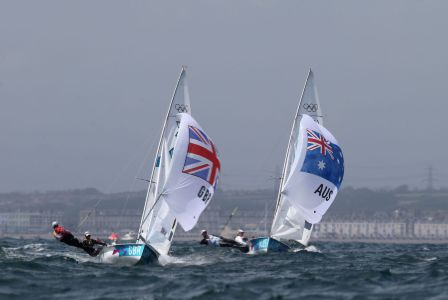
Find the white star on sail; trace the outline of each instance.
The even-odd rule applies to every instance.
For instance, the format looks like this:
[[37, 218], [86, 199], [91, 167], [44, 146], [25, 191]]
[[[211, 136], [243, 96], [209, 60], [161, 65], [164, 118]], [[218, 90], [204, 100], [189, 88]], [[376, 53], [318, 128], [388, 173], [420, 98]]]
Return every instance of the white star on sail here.
[[325, 161], [324, 163], [322, 159], [321, 161], [318, 162], [318, 167], [321, 171], [322, 170], [325, 168]]

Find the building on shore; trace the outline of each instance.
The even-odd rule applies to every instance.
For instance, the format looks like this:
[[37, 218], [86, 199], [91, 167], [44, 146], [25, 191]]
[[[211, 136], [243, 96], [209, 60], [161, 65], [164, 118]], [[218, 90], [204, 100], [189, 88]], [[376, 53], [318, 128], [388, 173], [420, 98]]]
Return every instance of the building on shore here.
[[[348, 240], [352, 239], [363, 240], [386, 240], [448, 241], [448, 220], [442, 219], [433, 219], [426, 217], [422, 219], [382, 215], [378, 218], [366, 219], [332, 218], [315, 225], [311, 238], [315, 240], [323, 239]], [[257, 210], [240, 211], [232, 217], [231, 221], [224, 231], [224, 227], [230, 216], [230, 211], [215, 206], [208, 209], [201, 217], [196, 227], [188, 232], [184, 232], [180, 225], [176, 233], [176, 240], [200, 240], [200, 231], [205, 228], [210, 233], [231, 238], [236, 234], [238, 228], [244, 229], [248, 238], [268, 235], [269, 231], [272, 212]], [[72, 228], [74, 233], [78, 234], [88, 230], [94, 234], [103, 238], [113, 232], [123, 234], [131, 232], [135, 234], [139, 227], [141, 216], [141, 211], [137, 209], [120, 210], [109, 209], [105, 210], [80, 210], [78, 222], [80, 226]], [[58, 220], [62, 221], [64, 216], [63, 212], [50, 210], [36, 211], [28, 211], [19, 209], [14, 211], [0, 212], [0, 235], [38, 235], [47, 233], [51, 231], [50, 225], [53, 220]]]
[[23, 233], [29, 234], [36, 233], [42, 233], [51, 231], [51, 225], [52, 221], [62, 219], [63, 213], [59, 211], [27, 211], [18, 209], [17, 211], [0, 212], [0, 234]]
[[313, 237], [317, 239], [325, 239], [329, 238], [334, 239], [382, 239], [386, 240], [397, 239], [434, 240], [448, 240], [448, 223], [444, 223], [417, 221], [395, 221], [391, 220], [387, 221], [382, 220], [360, 221], [341, 221], [333, 220], [323, 222], [314, 226]]
[[96, 234], [107, 235], [113, 232], [118, 232], [122, 233], [131, 232], [135, 232], [138, 230], [141, 218], [141, 212], [138, 210], [116, 210], [111, 209], [107, 210], [84, 210], [80, 211], [79, 230], [83, 232], [87, 230]]

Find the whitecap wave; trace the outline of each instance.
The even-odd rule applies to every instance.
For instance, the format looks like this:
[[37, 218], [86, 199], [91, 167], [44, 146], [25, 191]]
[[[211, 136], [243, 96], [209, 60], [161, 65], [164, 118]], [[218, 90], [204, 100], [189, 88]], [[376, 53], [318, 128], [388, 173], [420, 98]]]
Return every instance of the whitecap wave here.
[[217, 261], [212, 259], [212, 258], [200, 255], [191, 255], [180, 257], [170, 256], [164, 255], [160, 255], [159, 257], [159, 261], [162, 266], [169, 264], [186, 265], [198, 265], [196, 266], [203, 265], [212, 264], [216, 262]]
[[31, 258], [46, 256], [44, 244], [40, 243], [31, 243], [33, 244], [28, 244], [17, 247], [1, 247], [4, 252], [7, 258], [13, 259], [22, 258], [26, 258], [33, 259]]
[[435, 257], [431, 257], [429, 258], [425, 258], [424, 260], [428, 262], [437, 260], [439, 258]]
[[313, 245], [310, 245], [304, 248], [298, 249], [293, 250], [293, 252], [309, 252], [318, 253], [322, 253], [317, 247]]

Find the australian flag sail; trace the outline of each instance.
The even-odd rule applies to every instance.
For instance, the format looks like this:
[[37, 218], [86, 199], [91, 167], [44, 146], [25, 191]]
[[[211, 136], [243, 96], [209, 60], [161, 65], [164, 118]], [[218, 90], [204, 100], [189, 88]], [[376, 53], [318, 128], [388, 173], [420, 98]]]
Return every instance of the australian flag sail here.
[[338, 145], [332, 143], [323, 136], [320, 132], [309, 129], [306, 130], [307, 136], [307, 145], [305, 159], [301, 171], [319, 176], [331, 182], [339, 188], [342, 182], [344, 170], [344, 161], [341, 149]]
[[292, 164], [291, 171], [282, 190], [283, 195], [300, 213], [309, 223], [314, 224], [319, 222], [334, 200], [342, 183], [344, 172], [344, 159], [341, 148], [333, 135], [325, 128], [321, 125], [317, 123], [308, 115], [303, 115], [300, 124], [299, 136], [297, 140], [296, 155]]

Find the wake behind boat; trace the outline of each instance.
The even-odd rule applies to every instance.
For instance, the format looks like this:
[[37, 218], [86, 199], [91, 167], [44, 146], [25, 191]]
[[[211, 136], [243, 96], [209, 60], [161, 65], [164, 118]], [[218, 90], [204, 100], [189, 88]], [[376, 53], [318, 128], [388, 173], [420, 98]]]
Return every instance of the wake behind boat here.
[[220, 164], [216, 149], [212, 141], [191, 115], [190, 101], [186, 79], [186, 70], [182, 68], [165, 120], [158, 146], [148, 187], [147, 195], [136, 242], [112, 245], [103, 248], [99, 256], [101, 262], [108, 263], [130, 265], [160, 262], [160, 257], [168, 255], [178, 222], [186, 232], [194, 227], [203, 211], [212, 199], [219, 176]]
[[314, 224], [319, 222], [334, 200], [342, 182], [344, 170], [344, 160], [338, 142], [328, 130], [322, 126], [323, 122], [323, 117], [314, 82], [314, 73], [310, 70], [297, 110], [292, 127], [287, 149], [278, 194], [274, 218], [270, 232], [270, 236], [257, 238], [250, 241], [250, 253], [284, 252], [299, 246], [307, 246], [309, 241]]

